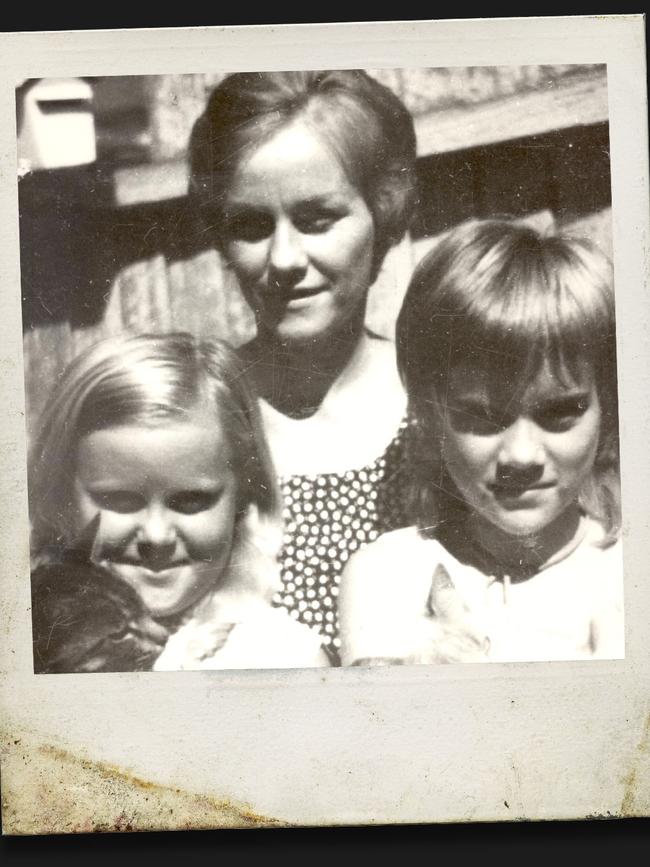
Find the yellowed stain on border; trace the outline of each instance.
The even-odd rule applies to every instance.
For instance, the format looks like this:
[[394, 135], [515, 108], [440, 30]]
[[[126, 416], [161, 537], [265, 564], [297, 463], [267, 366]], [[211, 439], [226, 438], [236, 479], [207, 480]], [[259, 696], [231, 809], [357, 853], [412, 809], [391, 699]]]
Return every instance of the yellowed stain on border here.
[[27, 738], [5, 737], [2, 742], [2, 799], [3, 833], [13, 835], [87, 833], [235, 828], [287, 827], [290, 823], [258, 814], [247, 806], [146, 781], [121, 769], [77, 755], [53, 745], [31, 743]]
[[[623, 779], [624, 787], [624, 793], [619, 814], [623, 817], [645, 816], [650, 806], [650, 793], [647, 787], [647, 781], [650, 777], [650, 712], [646, 716], [641, 738], [637, 747], [632, 766]], [[648, 773], [643, 773], [645, 768]]]

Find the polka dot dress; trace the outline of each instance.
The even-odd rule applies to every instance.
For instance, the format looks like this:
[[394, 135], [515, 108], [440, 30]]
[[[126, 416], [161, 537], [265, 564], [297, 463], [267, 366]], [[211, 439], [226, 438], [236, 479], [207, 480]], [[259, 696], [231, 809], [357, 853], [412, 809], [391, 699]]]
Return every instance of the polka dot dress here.
[[287, 609], [292, 617], [318, 630], [323, 638], [323, 645], [335, 663], [339, 646], [337, 608], [338, 587], [342, 569], [352, 553], [382, 533], [408, 524], [405, 507], [406, 496], [405, 443], [407, 424], [403, 421], [396, 436], [382, 456], [363, 468], [319, 475], [296, 475], [280, 479], [284, 508], [285, 534], [281, 559], [283, 588], [275, 595], [274, 603]]

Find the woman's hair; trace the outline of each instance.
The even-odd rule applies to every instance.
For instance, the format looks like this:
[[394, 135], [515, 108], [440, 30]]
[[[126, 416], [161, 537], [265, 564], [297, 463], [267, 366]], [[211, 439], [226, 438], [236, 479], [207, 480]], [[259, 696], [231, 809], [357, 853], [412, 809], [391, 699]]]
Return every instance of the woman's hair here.
[[250, 391], [243, 367], [234, 350], [221, 340], [201, 340], [184, 332], [164, 335], [121, 336], [102, 340], [77, 357], [64, 372], [40, 418], [40, 424], [30, 451], [29, 494], [33, 553], [37, 562], [56, 560], [64, 548], [74, 543], [72, 536], [77, 447], [81, 438], [94, 431], [129, 424], [155, 426], [190, 419], [197, 410], [214, 414], [215, 424], [221, 425], [228, 441], [237, 490], [239, 541], [243, 545], [256, 540], [243, 538], [264, 525], [279, 527], [279, 500], [275, 476], [255, 397]]
[[593, 473], [582, 492], [581, 503], [585, 511], [601, 521], [611, 542], [620, 527], [615, 316], [612, 265], [605, 255], [587, 240], [540, 233], [531, 227], [507, 220], [475, 220], [455, 228], [420, 262], [410, 282], [397, 323], [397, 357], [399, 370], [407, 392], [413, 424], [412, 506], [415, 520], [423, 531], [433, 528], [465, 508], [446, 473], [441, 456], [440, 406], [444, 405], [448, 379], [454, 367], [465, 362], [484, 370], [494, 382], [512, 384], [513, 391], [536, 377], [545, 363], [559, 379], [579, 378], [580, 367], [586, 363], [593, 369], [602, 415], [599, 443]]
[[401, 239], [409, 225], [415, 200], [415, 134], [411, 115], [399, 99], [387, 88], [361, 70], [315, 71], [237, 73], [227, 76], [213, 91], [204, 112], [194, 124], [189, 149], [191, 178], [190, 192], [198, 203], [206, 221], [220, 241], [223, 200], [240, 161], [279, 131], [299, 119], [315, 131], [336, 154], [354, 186], [360, 191], [373, 217], [375, 231], [374, 278], [389, 248]]

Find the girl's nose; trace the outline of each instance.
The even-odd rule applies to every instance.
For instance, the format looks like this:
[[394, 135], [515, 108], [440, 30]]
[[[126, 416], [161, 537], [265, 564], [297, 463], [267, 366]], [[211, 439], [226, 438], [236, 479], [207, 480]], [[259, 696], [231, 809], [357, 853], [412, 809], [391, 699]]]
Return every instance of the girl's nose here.
[[518, 419], [503, 433], [498, 458], [499, 466], [506, 468], [511, 468], [516, 471], [544, 467], [545, 455], [541, 434], [535, 422], [530, 419], [523, 417]]
[[156, 506], [148, 509], [145, 514], [139, 527], [137, 538], [138, 546], [142, 556], [146, 553], [155, 552], [172, 549], [176, 544], [177, 538], [176, 527], [168, 510], [163, 507]]
[[298, 282], [306, 270], [308, 262], [303, 240], [301, 234], [290, 221], [279, 221], [276, 226], [272, 237], [269, 258], [269, 263], [274, 279], [279, 282]]

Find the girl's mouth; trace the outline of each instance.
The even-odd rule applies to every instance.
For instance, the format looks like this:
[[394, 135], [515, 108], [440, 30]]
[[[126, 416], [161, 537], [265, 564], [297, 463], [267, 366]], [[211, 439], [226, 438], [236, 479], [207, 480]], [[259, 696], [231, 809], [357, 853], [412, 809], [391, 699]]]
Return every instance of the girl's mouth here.
[[191, 561], [186, 559], [164, 564], [153, 564], [126, 558], [118, 560], [105, 561], [101, 564], [110, 571], [115, 571], [118, 575], [125, 570], [149, 581], [163, 583], [176, 574], [178, 570], [191, 565]]
[[323, 287], [315, 287], [311, 288], [307, 287], [308, 288], [296, 288], [290, 293], [290, 297], [295, 298], [311, 297], [324, 291]]
[[553, 487], [555, 483], [549, 482], [517, 485], [515, 484], [494, 483], [488, 484], [488, 488], [496, 497], [513, 498], [520, 497], [528, 493], [549, 489]]

